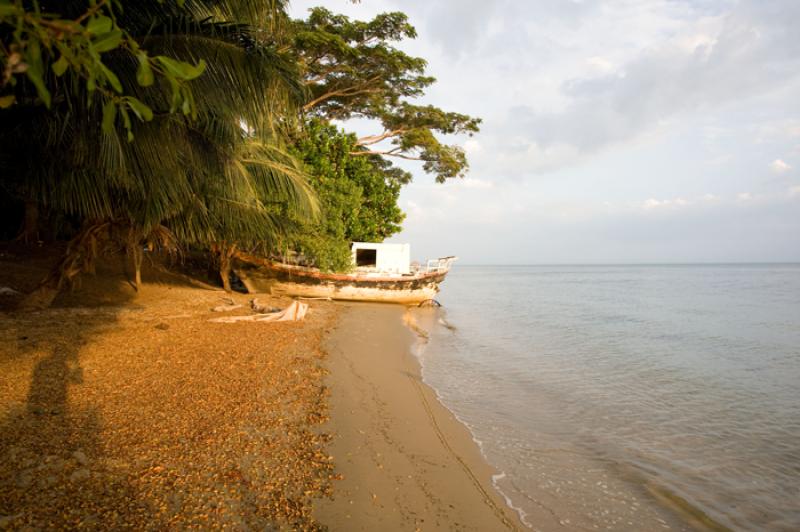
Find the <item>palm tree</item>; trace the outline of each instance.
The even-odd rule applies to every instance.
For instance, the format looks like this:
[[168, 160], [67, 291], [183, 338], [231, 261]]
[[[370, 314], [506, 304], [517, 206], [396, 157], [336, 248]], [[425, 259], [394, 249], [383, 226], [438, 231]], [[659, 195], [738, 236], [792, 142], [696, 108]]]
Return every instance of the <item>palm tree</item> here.
[[[127, 4], [116, 20], [152, 56], [160, 55], [193, 63], [205, 61], [205, 72], [180, 90], [183, 100], [193, 104], [175, 113], [175, 89], [164, 78], [145, 88], [137, 82], [138, 59], [124, 48], [103, 55], [103, 61], [119, 79], [125, 93], [148, 105], [152, 120], [139, 121], [128, 116], [119, 116], [110, 128], [102, 126], [109, 94], [93, 91], [69, 76], [47, 78], [54, 99], [50, 110], [27, 99], [0, 114], [0, 163], [4, 168], [0, 186], [50, 210], [62, 212], [82, 222], [82, 228], [70, 244], [66, 255], [30, 301], [37, 306], [45, 305], [80, 272], [92, 268], [92, 260], [102, 242], [119, 241], [132, 256], [138, 289], [143, 245], [173, 247], [176, 242], [218, 250], [221, 270], [226, 289], [231, 249], [270, 240], [291, 229], [283, 210], [272, 207], [277, 202], [304, 216], [316, 215], [316, 201], [298, 165], [283, 148], [281, 125], [290, 122], [302, 100], [302, 86], [296, 65], [280, 45], [281, 25], [286, 16], [284, 2], [276, 0], [186, 0], [183, 6], [156, 0], [139, 0]], [[85, 2], [76, 0], [54, 1], [52, 8], [67, 17], [85, 10]], [[127, 122], [134, 139], [129, 142]]]

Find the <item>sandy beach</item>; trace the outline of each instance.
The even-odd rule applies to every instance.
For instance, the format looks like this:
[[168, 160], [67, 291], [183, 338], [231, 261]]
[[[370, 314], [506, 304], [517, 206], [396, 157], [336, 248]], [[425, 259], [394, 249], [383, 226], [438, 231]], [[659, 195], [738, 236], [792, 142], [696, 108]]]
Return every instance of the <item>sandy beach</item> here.
[[438, 401], [433, 391], [421, 382], [420, 367], [411, 350], [415, 335], [403, 324], [404, 307], [370, 304], [345, 304], [336, 328], [328, 337], [325, 345], [328, 355], [331, 420], [325, 427], [333, 437], [329, 450], [337, 471], [344, 479], [335, 482], [332, 499], [315, 502], [314, 516], [333, 530], [518, 530], [523, 526], [491, 486], [492, 470], [484, 461], [468, 430]]
[[[232, 301], [244, 307], [226, 314], [247, 314], [250, 296], [226, 293], [175, 275], [146, 271], [144, 291], [136, 296], [115, 269], [101, 268], [96, 276], [86, 276], [82, 289], [59, 298], [54, 308], [36, 313], [0, 313], [0, 529], [163, 529], [210, 528], [319, 530], [311, 512], [313, 499], [330, 491], [333, 473], [324, 432], [318, 429], [327, 417], [320, 342], [336, 314], [330, 304], [316, 303], [305, 321], [294, 323], [210, 323], [213, 307]], [[20, 284], [41, 274], [33, 263], [3, 262], [0, 285]], [[267, 300], [279, 308], [288, 305], [288, 300]]]
[[[521, 524], [490, 485], [492, 473], [465, 427], [440, 405], [432, 390], [421, 382], [420, 368], [410, 349], [416, 337], [403, 323], [404, 306], [313, 302], [306, 321], [293, 323], [212, 323], [214, 306], [242, 305], [226, 315], [248, 314], [250, 295], [230, 294], [162, 269], [147, 269], [143, 291], [135, 295], [116, 264], [100, 264], [97, 276], [87, 276], [80, 290], [62, 295], [50, 310], [21, 313], [4, 311], [0, 327], [0, 528], [176, 529], [211, 528], [319, 530], [517, 530]], [[30, 259], [24, 267], [12, 257], [4, 257], [0, 284], [29, 290], [47, 265]], [[275, 307], [285, 307], [291, 300], [258, 296]]]

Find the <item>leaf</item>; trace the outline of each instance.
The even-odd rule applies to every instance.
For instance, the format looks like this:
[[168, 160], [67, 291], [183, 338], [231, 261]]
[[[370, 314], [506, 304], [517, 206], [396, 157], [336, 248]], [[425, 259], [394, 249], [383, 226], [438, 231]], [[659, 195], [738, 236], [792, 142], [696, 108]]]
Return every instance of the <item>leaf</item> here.
[[114, 124], [116, 117], [117, 108], [116, 104], [113, 100], [109, 100], [103, 107], [102, 129], [104, 132], [109, 134], [113, 132]]
[[43, 76], [44, 72], [41, 56], [41, 50], [38, 41], [32, 40], [29, 45], [25, 55], [28, 66], [26, 74], [37, 90], [39, 96], [49, 109], [51, 102], [51, 95], [44, 82]]
[[179, 66], [178, 61], [172, 59], [164, 56], [156, 56], [155, 58], [165, 69], [167, 73], [175, 77], [182, 77], [181, 71]]
[[146, 53], [143, 52], [138, 54], [139, 64], [137, 71], [137, 81], [140, 86], [146, 87], [152, 85], [154, 81], [154, 75], [150, 63], [150, 59]]
[[187, 79], [191, 80], [196, 78], [200, 76], [205, 71], [206, 67], [206, 62], [201, 58], [196, 66], [192, 66], [187, 64], [190, 68], [190, 75]]
[[128, 142], [132, 142], [134, 140], [134, 136], [131, 130], [131, 123], [129, 115], [127, 109], [124, 105], [119, 107], [119, 111], [123, 119], [123, 124], [127, 131], [127, 136]]
[[52, 65], [53, 72], [59, 77], [63, 75], [66, 71], [69, 66], [69, 62], [64, 55], [61, 55], [59, 59]]
[[0, 109], [7, 108], [11, 106], [15, 101], [15, 95], [11, 94], [13, 95], [0, 96]]
[[186, 62], [180, 61], [164, 56], [156, 56], [155, 60], [158, 60], [165, 69], [167, 73], [179, 79], [186, 80], [191, 80], [196, 78], [202, 74], [206, 67], [205, 61], [201, 59], [196, 66], [194, 66]]
[[94, 35], [102, 35], [110, 32], [113, 26], [112, 18], [102, 15], [91, 18], [87, 24], [86, 28], [88, 32]]
[[121, 93], [123, 92], [122, 86], [116, 74], [107, 67], [102, 63], [96, 63], [100, 68], [110, 84], [116, 92]]
[[174, 112], [177, 108], [181, 101], [180, 88], [178, 83], [173, 76], [165, 78], [169, 81], [172, 92], [172, 96], [170, 106], [170, 113]]
[[115, 30], [105, 34], [97, 40], [92, 42], [94, 48], [98, 53], [107, 52], [116, 48], [120, 45], [123, 35], [121, 30]]
[[130, 107], [139, 118], [141, 120], [146, 121], [150, 121], [153, 117], [153, 113], [151, 108], [139, 100], [133, 97], [126, 97], [126, 101]]

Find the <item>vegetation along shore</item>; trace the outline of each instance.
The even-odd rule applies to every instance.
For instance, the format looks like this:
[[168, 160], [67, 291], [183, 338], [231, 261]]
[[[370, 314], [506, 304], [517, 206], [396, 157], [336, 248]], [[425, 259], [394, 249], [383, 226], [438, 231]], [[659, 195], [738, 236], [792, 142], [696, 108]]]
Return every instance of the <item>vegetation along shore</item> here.
[[[193, 528], [278, 529], [428, 528], [517, 529], [518, 520], [491, 488], [491, 472], [468, 433], [423, 386], [409, 351], [412, 335], [403, 327], [399, 307], [339, 307], [327, 301], [311, 301], [303, 321], [219, 323], [217, 310], [234, 317], [288, 307], [290, 298], [248, 294], [234, 271], [244, 256], [343, 273], [352, 269], [350, 242], [380, 242], [399, 231], [405, 215], [397, 204], [401, 188], [412, 180], [411, 166], [395, 166], [396, 160], [417, 161], [421, 175], [439, 182], [464, 176], [469, 166], [462, 147], [441, 140], [478, 132], [480, 119], [419, 102], [435, 79], [426, 72], [426, 60], [401, 52], [397, 43], [417, 35], [404, 13], [385, 13], [363, 22], [316, 7], [303, 19], [291, 19], [285, 2], [257, 0], [45, 1], [0, 0], [0, 375], [0, 528], [176, 529]], [[373, 124], [375, 131], [361, 137], [346, 130], [352, 118]]]

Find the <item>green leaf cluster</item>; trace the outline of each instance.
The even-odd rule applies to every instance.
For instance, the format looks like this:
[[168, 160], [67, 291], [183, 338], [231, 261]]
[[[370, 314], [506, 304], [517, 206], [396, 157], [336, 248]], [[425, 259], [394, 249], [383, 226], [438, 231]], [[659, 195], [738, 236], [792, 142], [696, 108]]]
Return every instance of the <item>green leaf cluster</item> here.
[[[368, 21], [358, 21], [315, 7], [306, 20], [291, 20], [281, 0], [0, 0], [0, 188], [9, 195], [80, 223], [126, 228], [126, 243], [177, 242], [213, 250], [228, 264], [236, 249], [294, 250], [325, 270], [349, 269], [351, 241], [380, 241], [398, 232], [404, 216], [398, 205], [400, 189], [412, 176], [390, 162], [392, 157], [422, 161], [422, 168], [440, 181], [464, 175], [468, 165], [463, 149], [440, 141], [441, 136], [477, 133], [480, 119], [414, 103], [435, 80], [426, 74], [426, 60], [403, 53], [394, 44], [417, 34], [403, 13], [384, 13]], [[360, 139], [332, 124], [367, 118], [384, 130]]]
[[[113, 219], [115, 226], [126, 225], [140, 242], [159, 228], [166, 226], [181, 244], [210, 248], [224, 242], [249, 247], [272, 242], [295, 227], [294, 219], [314, 218], [318, 211], [315, 196], [298, 161], [288, 151], [286, 138], [275, 124], [297, 114], [302, 101], [301, 82], [295, 63], [265, 26], [254, 26], [251, 19], [222, 18], [248, 11], [239, 8], [246, 2], [261, 21], [286, 19], [282, 4], [267, 0], [215, 2], [186, 0], [182, 8], [174, 2], [143, 0], [132, 2], [97, 2], [87, 11], [85, 1], [65, 0], [48, 4], [52, 16], [26, 10], [16, 21], [27, 29], [37, 19], [50, 42], [43, 47], [44, 38], [29, 32], [20, 37], [9, 34], [7, 23], [0, 27], [0, 38], [8, 51], [13, 43], [28, 52], [38, 46], [42, 52], [42, 81], [51, 101], [45, 102], [39, 89], [24, 80], [8, 81], [16, 101], [0, 112], [0, 187], [9, 194], [86, 224]], [[80, 27], [71, 48], [65, 64], [53, 51], [65, 43], [51, 24], [71, 20], [71, 27]], [[99, 70], [88, 70], [83, 60], [72, 61], [86, 51]], [[4, 2], [17, 10], [21, 4]]]
[[[16, 104], [26, 105], [34, 98], [49, 108], [53, 105], [53, 91], [63, 87], [83, 86], [90, 105], [95, 91], [103, 95], [105, 112], [103, 122], [108, 132], [118, 117], [127, 132], [129, 142], [133, 137], [128, 111], [144, 122], [152, 115], [147, 105], [123, 89], [120, 73], [112, 66], [120, 55], [136, 57], [140, 65], [136, 80], [142, 88], [152, 85], [157, 76], [164, 79], [172, 90], [174, 103], [171, 112], [179, 108], [186, 114], [195, 113], [194, 101], [185, 83], [196, 78], [204, 71], [205, 64], [202, 60], [194, 63], [163, 56], [152, 57], [139, 44], [125, 23], [122, 0], [103, 0], [88, 2], [65, 1], [60, 3], [28, 2], [21, 0], [0, 0], [0, 61], [3, 65], [3, 74], [0, 80], [0, 109]], [[19, 80], [23, 77], [35, 90], [31, 91]], [[169, 6], [161, 5], [164, 11]]]
[[345, 133], [335, 126], [314, 118], [306, 124], [292, 151], [306, 164], [309, 180], [319, 198], [321, 217], [317, 221], [300, 220], [300, 229], [291, 244], [317, 266], [328, 271], [347, 271], [351, 266], [350, 243], [354, 241], [380, 242], [399, 231], [405, 216], [397, 204], [401, 187], [410, 177], [407, 173], [378, 158], [364, 158], [351, 155], [357, 140], [354, 135]]
[[433, 106], [412, 104], [409, 100], [421, 97], [435, 79], [425, 74], [426, 60], [408, 55], [393, 44], [416, 35], [416, 31], [409, 23], [405, 14], [397, 12], [380, 14], [370, 21], [357, 21], [322, 8], [313, 8], [307, 19], [294, 21], [294, 43], [309, 94], [303, 108], [308, 115], [330, 120], [367, 119], [380, 124], [382, 132], [359, 139], [354, 153], [423, 161], [423, 171], [434, 175], [438, 183], [454, 177], [463, 177], [468, 169], [466, 156], [460, 146], [444, 144], [438, 136], [464, 134], [470, 136], [479, 131], [480, 119], [463, 114], [444, 111]]

